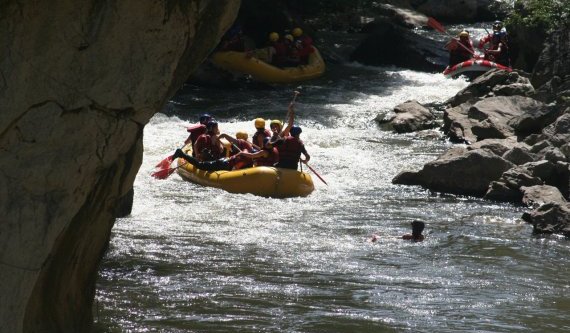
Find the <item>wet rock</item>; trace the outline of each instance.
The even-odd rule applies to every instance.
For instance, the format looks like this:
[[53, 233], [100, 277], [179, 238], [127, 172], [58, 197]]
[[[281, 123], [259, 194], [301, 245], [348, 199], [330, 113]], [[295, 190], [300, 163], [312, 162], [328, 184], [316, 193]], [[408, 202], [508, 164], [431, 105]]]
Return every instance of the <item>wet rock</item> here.
[[491, 70], [478, 77], [468, 86], [463, 89], [446, 102], [453, 107], [468, 102], [472, 104], [486, 97], [499, 96], [517, 96], [515, 95], [528, 96], [535, 91], [529, 79], [525, 77], [516, 71], [510, 72], [498, 70]]
[[482, 196], [486, 193], [490, 183], [498, 178], [507, 170], [511, 168], [513, 164], [492, 153], [485, 150], [476, 150], [468, 151], [463, 148], [455, 148], [447, 152], [441, 156], [435, 161], [427, 163], [422, 170], [415, 172], [402, 172], [391, 181], [395, 184], [420, 185], [434, 191], [465, 195]]
[[570, 203], [548, 203], [543, 205], [531, 212], [523, 214], [522, 219], [527, 222], [533, 224], [533, 232], [536, 234], [561, 234], [567, 237], [570, 237]]
[[548, 203], [565, 203], [566, 201], [564, 197], [556, 187], [547, 185], [536, 185], [531, 187], [523, 186], [520, 189], [523, 195], [522, 200], [523, 204], [534, 209]]
[[404, 133], [417, 131], [437, 127], [437, 123], [435, 121], [435, 116], [426, 108], [418, 102], [414, 100], [397, 105], [394, 109], [394, 116], [389, 116], [389, 122], [397, 133]]

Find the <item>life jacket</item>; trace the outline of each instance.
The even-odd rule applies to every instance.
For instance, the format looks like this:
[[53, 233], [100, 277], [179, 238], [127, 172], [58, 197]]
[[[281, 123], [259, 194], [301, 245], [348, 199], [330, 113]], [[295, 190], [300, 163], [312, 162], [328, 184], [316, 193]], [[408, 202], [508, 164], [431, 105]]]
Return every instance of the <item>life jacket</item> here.
[[206, 126], [202, 124], [197, 124], [199, 125], [194, 125], [187, 128], [187, 130], [190, 134], [186, 141], [185, 140], [185, 144], [192, 143], [192, 147], [194, 145], [196, 141], [199, 136], [206, 133]]
[[267, 151], [269, 153], [267, 157], [262, 157], [255, 159], [255, 165], [258, 166], [274, 166], [279, 160], [279, 154], [278, 150], [274, 147], [270, 149], [264, 148], [263, 150]]
[[289, 136], [284, 139], [283, 143], [277, 146], [277, 149], [279, 153], [279, 165], [287, 166], [291, 166], [295, 165], [295, 170], [301, 155], [304, 146], [303, 142], [299, 139], [292, 136]]
[[252, 139], [253, 144], [257, 145], [259, 147], [263, 147], [263, 139], [266, 137], [271, 137], [271, 135], [272, 135], [270, 131], [266, 129], [265, 128], [263, 132], [262, 132], [258, 130], [257, 131], [253, 136]]
[[[218, 145], [216, 145], [212, 139], [211, 135], [206, 133], [199, 136], [196, 141], [194, 147], [196, 151], [196, 156], [200, 157], [202, 161], [210, 161], [218, 159], [222, 157], [223, 152], [222, 148]], [[203, 154], [204, 150], [208, 150], [209, 154]]]
[[287, 47], [285, 43], [281, 41], [277, 41], [277, 42], [272, 43], [272, 46], [275, 50], [275, 55], [273, 56], [272, 63], [276, 64], [277, 65], [281, 65], [286, 60], [287, 52]]
[[[234, 157], [235, 155], [234, 156], [230, 157], [235, 159], [235, 161], [230, 161], [231, 166], [235, 170], [252, 167], [253, 166], [253, 162], [252, 160], [248, 158], [244, 158], [243, 156]], [[238, 148], [242, 151], [249, 152], [253, 152], [253, 148], [251, 144], [245, 140], [241, 139], [238, 139], [238, 145], [237, 143]]]

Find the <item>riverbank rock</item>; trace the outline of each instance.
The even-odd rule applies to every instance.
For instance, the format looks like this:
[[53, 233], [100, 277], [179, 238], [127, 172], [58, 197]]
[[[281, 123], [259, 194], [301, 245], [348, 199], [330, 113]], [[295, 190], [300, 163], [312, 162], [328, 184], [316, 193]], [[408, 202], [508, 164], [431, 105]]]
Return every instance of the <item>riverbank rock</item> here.
[[528, 123], [526, 119], [534, 117], [541, 119], [542, 124], [547, 123], [552, 117], [543, 116], [542, 118], [538, 115], [532, 116], [534, 113], [548, 115], [550, 112], [544, 104], [528, 97], [518, 96], [498, 96], [483, 99], [473, 104], [465, 103], [459, 106], [446, 109], [444, 112], [444, 123], [443, 130], [445, 134], [449, 136], [452, 141], [472, 143], [479, 140], [494, 138], [502, 139], [515, 135], [515, 129], [512, 125], [518, 126], [526, 131], [533, 130], [538, 131], [540, 123], [535, 125]]
[[533, 232], [536, 234], [551, 234], [555, 233], [562, 234], [567, 237], [570, 237], [570, 203], [553, 203], [548, 203], [541, 206], [532, 212], [524, 213], [522, 217], [523, 220], [533, 225]]
[[564, 197], [556, 187], [547, 185], [537, 185], [528, 187], [524, 186], [520, 188], [523, 195], [522, 200], [523, 204], [529, 207], [536, 208], [548, 203], [565, 203], [566, 201]]
[[529, 79], [516, 71], [509, 72], [501, 70], [491, 70], [478, 77], [470, 84], [447, 101], [450, 106], [454, 107], [464, 103], [469, 103], [473, 104], [484, 98], [496, 96], [512, 96], [516, 95], [523, 96], [530, 96], [534, 94], [535, 90]]
[[513, 166], [513, 164], [486, 150], [482, 149], [469, 151], [463, 148], [453, 148], [441, 156], [435, 161], [427, 163], [420, 171], [416, 172], [405, 171], [400, 173], [393, 179], [392, 183], [396, 184], [411, 185], [419, 185], [433, 191], [481, 197], [486, 193], [491, 182], [497, 180], [502, 174]]
[[570, 23], [566, 23], [568, 24], [552, 34], [545, 43], [545, 47], [540, 55], [537, 63], [532, 74], [531, 81], [537, 89], [536, 98], [547, 103], [556, 101], [561, 108], [570, 107], [570, 80], [567, 79], [570, 77], [570, 60], [568, 60], [570, 52]]
[[434, 114], [428, 109], [415, 100], [412, 100], [398, 105], [393, 109], [393, 114], [382, 120], [379, 120], [380, 123], [389, 123], [397, 133], [404, 133], [413, 132], [421, 130], [433, 128], [438, 126], [435, 120]]
[[28, 332], [89, 332], [92, 321], [92, 305], [98, 268], [109, 241], [115, 216], [122, 215], [121, 200], [128, 197], [141, 162], [143, 151], [142, 140], [144, 127], [154, 113], [160, 111], [197, 65], [201, 63], [233, 21], [240, 5], [239, 1], [189, 1], [182, 3], [162, 0], [150, 2], [129, 1], [111, 2], [88, 0], [77, 4], [73, 2], [25, 2], [9, 0], [2, 3], [0, 46], [3, 55], [0, 60], [0, 163], [2, 170], [0, 174], [0, 298], [0, 331], [13, 333]]

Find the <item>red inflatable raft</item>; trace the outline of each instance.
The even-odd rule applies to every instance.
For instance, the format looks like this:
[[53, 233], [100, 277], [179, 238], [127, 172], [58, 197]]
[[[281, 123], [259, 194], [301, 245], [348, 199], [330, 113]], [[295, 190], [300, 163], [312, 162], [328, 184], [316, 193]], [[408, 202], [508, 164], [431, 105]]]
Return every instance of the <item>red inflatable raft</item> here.
[[467, 72], [485, 72], [494, 69], [505, 70], [509, 72], [513, 70], [511, 68], [488, 60], [478, 59], [471, 59], [450, 67], [449, 66], [444, 70], [443, 74], [447, 77], [453, 77], [462, 73]]

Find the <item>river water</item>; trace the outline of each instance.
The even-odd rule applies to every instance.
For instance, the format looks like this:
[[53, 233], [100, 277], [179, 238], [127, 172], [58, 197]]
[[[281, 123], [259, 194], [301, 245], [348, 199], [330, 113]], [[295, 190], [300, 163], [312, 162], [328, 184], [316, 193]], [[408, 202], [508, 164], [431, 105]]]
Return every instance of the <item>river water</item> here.
[[[98, 329], [107, 332], [554, 332], [570, 331], [569, 243], [558, 237], [540, 238], [531, 235], [532, 228], [520, 220], [523, 208], [466, 197], [436, 194], [417, 187], [393, 185], [390, 180], [404, 169], [416, 170], [452, 145], [431, 132], [400, 135], [378, 126], [373, 118], [412, 98], [422, 103], [440, 104], [468, 84], [462, 80], [447, 80], [441, 75], [391, 68], [339, 65], [331, 68], [324, 77], [306, 84], [265, 88], [210, 89], [185, 86], [160, 114], [151, 119], [144, 132], [144, 161], [135, 183], [135, 200], [132, 215], [116, 221], [109, 248], [100, 269], [94, 311]], [[154, 165], [180, 145], [186, 136], [184, 125], [195, 122], [199, 113], [210, 112], [220, 121], [221, 131], [232, 134], [243, 128], [253, 135], [253, 118], [283, 118], [294, 90], [299, 90], [296, 121], [303, 127], [302, 137], [312, 158], [310, 164], [330, 184], [326, 186], [313, 176], [316, 189], [308, 198], [275, 199], [230, 193], [185, 182], [175, 174], [163, 182], [149, 177]], [[414, 244], [398, 238], [409, 231], [412, 219], [426, 220], [426, 241]], [[373, 233], [381, 236], [377, 242], [366, 241]]]

